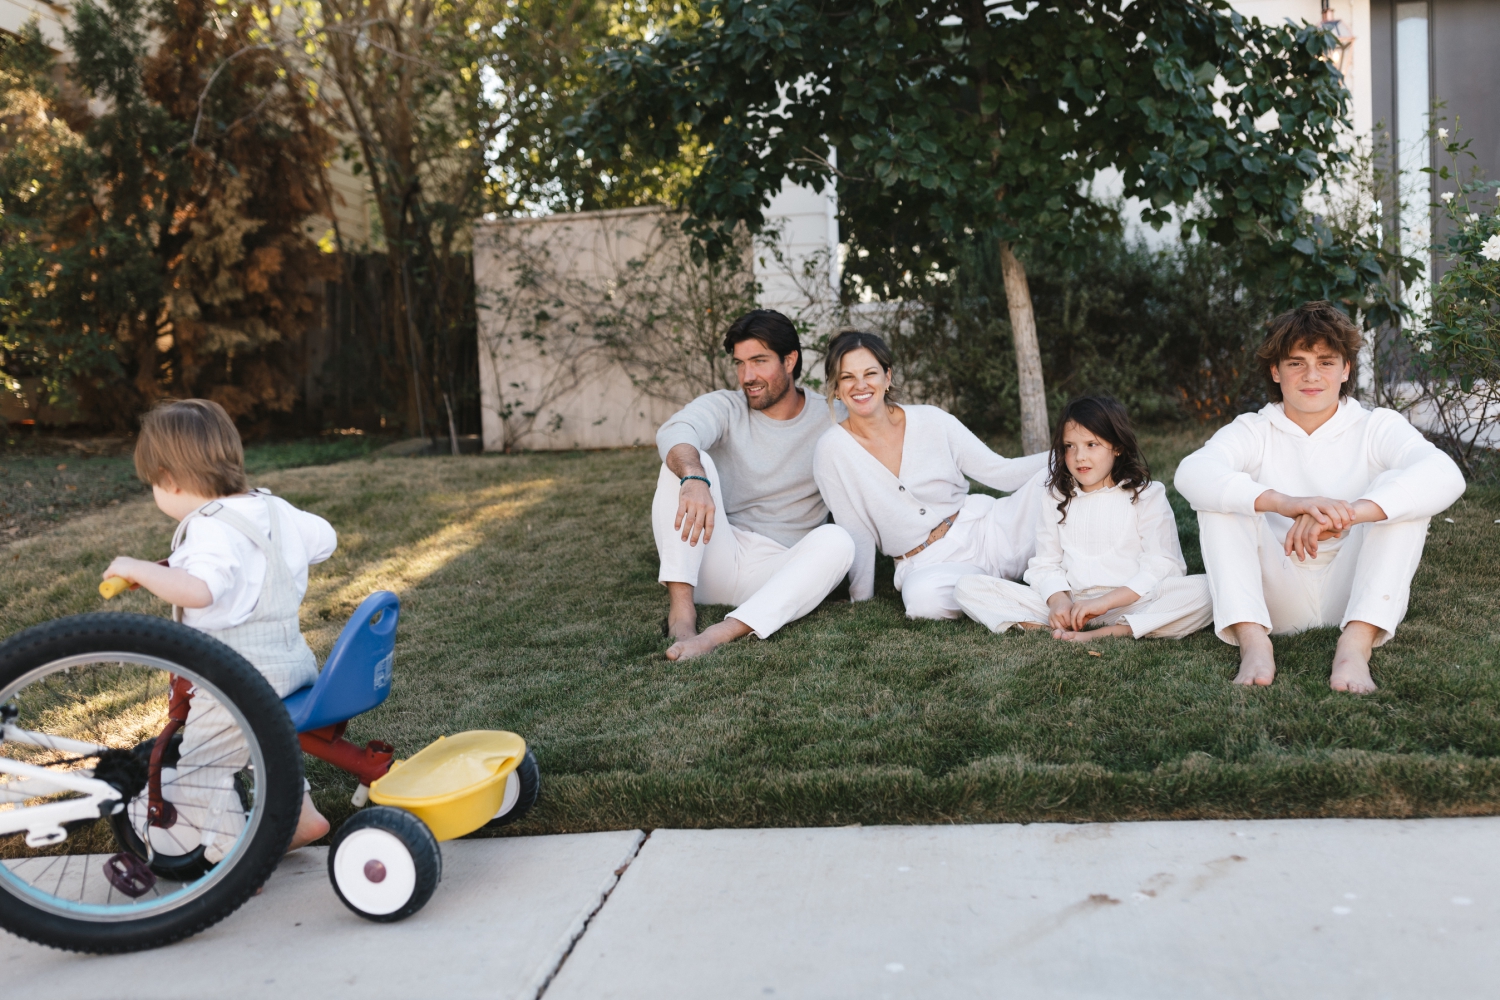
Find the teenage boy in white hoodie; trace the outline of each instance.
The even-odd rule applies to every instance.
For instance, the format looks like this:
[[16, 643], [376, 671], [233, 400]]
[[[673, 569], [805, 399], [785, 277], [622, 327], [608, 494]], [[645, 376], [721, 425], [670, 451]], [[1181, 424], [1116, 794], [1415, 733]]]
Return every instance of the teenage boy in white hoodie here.
[[1389, 639], [1407, 611], [1410, 583], [1420, 560], [1429, 520], [1460, 497], [1466, 485], [1455, 463], [1428, 441], [1400, 414], [1387, 408], [1367, 409], [1348, 395], [1352, 369], [1363, 341], [1351, 320], [1327, 302], [1311, 302], [1274, 319], [1257, 358], [1268, 378], [1272, 402], [1256, 413], [1240, 416], [1179, 465], [1174, 484], [1198, 513], [1202, 551], [1214, 606], [1214, 627], [1220, 638], [1241, 648], [1237, 685], [1270, 685], [1275, 677], [1275, 660], [1270, 636], [1337, 624], [1342, 630], [1331, 668], [1330, 687], [1359, 694], [1376, 690], [1368, 667], [1372, 650]]

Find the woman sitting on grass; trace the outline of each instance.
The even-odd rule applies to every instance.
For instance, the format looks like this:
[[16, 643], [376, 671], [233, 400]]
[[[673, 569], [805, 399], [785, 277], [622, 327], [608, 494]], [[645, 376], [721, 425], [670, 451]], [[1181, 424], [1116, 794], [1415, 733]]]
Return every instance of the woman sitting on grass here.
[[1049, 502], [1039, 524], [1036, 553], [1025, 572], [1025, 584], [983, 575], [966, 576], [957, 583], [954, 592], [958, 605], [972, 618], [999, 634], [1014, 625], [1026, 630], [1050, 626], [1055, 639], [1079, 641], [1105, 636], [1181, 638], [1212, 622], [1212, 602], [1206, 575], [1186, 576], [1174, 515], [1161, 482], [1152, 481], [1124, 406], [1110, 397], [1088, 396], [1070, 402], [1059, 421], [1050, 458]]
[[[963, 616], [952, 595], [955, 582], [975, 573], [1018, 578], [1035, 550], [1036, 524], [1044, 501], [1045, 453], [1011, 460], [994, 453], [956, 418], [934, 405], [896, 405], [892, 398], [892, 357], [885, 342], [872, 333], [845, 331], [831, 340], [824, 360], [828, 389], [848, 410], [849, 417], [819, 437], [814, 456], [814, 479], [837, 524], [847, 530], [855, 544], [855, 559], [849, 572], [851, 601], [867, 600], [873, 596], [876, 546], [896, 560], [894, 582], [910, 618], [951, 619]], [[969, 478], [1015, 495], [1003, 498], [968, 494]]]

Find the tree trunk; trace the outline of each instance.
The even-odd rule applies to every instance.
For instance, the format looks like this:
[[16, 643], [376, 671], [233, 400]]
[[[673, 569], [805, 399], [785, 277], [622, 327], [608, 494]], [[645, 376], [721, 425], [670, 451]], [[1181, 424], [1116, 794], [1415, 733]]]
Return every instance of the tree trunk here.
[[1051, 437], [1047, 412], [1045, 391], [1034, 312], [1027, 277], [1023, 265], [1014, 254], [1010, 243], [1001, 241], [1000, 250], [1003, 278], [1016, 355], [1021, 415], [1022, 452], [1029, 455], [1049, 450]]

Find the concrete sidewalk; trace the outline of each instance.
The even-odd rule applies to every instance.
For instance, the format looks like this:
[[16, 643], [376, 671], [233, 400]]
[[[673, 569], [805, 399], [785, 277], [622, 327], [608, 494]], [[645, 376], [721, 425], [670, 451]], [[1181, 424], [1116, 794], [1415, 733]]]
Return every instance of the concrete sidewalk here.
[[342, 909], [325, 880], [322, 851], [304, 851], [284, 864], [263, 894], [208, 934], [159, 952], [111, 958], [74, 957], [0, 937], [0, 963], [8, 993], [40, 997], [263, 997], [295, 991], [331, 998], [583, 998], [1150, 997], [1419, 997], [1492, 995], [1500, 978], [1500, 952], [1491, 940], [1500, 924], [1499, 818], [1405, 821], [1348, 820], [693, 831], [576, 835], [445, 844], [445, 878], [426, 910], [400, 925], [367, 924]]

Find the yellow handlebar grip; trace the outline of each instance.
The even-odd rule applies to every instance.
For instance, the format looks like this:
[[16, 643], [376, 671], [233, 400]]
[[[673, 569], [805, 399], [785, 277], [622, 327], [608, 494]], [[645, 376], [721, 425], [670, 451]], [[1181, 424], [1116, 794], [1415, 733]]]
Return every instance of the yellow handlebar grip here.
[[99, 593], [104, 599], [109, 600], [130, 589], [131, 585], [127, 579], [120, 577], [110, 577], [99, 584]]

